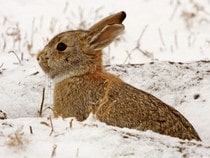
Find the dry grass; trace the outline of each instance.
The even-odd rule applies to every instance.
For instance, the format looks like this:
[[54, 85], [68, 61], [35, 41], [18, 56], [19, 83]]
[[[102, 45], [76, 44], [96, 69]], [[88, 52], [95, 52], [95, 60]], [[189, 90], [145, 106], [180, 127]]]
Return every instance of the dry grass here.
[[15, 51], [12, 50], [7, 53], [12, 54], [14, 54], [16, 58], [17, 59], [19, 64], [21, 65], [22, 63], [21, 59], [19, 57]]
[[51, 158], [52, 158], [56, 157], [56, 153], [57, 145], [55, 143], [52, 148], [54, 149], [52, 149]]
[[29, 141], [24, 135], [23, 128], [23, 127], [19, 128], [15, 131], [16, 132], [8, 135], [8, 136], [5, 144], [10, 147], [16, 147], [14, 148], [22, 147], [30, 142]]
[[53, 134], [54, 130], [54, 126], [52, 121], [52, 117], [51, 116], [49, 117], [50, 123], [51, 131], [49, 135], [51, 136]]
[[52, 118], [53, 117], [49, 116], [48, 120], [49, 118], [49, 123], [44, 121], [43, 121], [39, 123], [48, 127], [50, 127], [51, 130], [49, 136], [53, 136], [51, 135], [55, 132], [53, 123]]
[[127, 56], [123, 63], [124, 64], [128, 62], [129, 64], [129, 60], [132, 60], [132, 54], [135, 52], [133, 51], [137, 51], [139, 52], [146, 57], [151, 59], [153, 60], [154, 58], [153, 53], [150, 52], [146, 50], [142, 49], [141, 45], [141, 41], [148, 27], [148, 25], [145, 25], [145, 26], [142, 31], [139, 37], [136, 42], [136, 46], [130, 51], [127, 50], [127, 52], [126, 50]]
[[79, 158], [79, 149], [78, 147], [76, 153], [75, 158]]
[[3, 62], [0, 66], [0, 76], [3, 72], [3, 67], [4, 63]]
[[43, 111], [44, 102], [45, 98], [45, 88], [44, 86], [42, 93], [42, 99], [39, 111], [38, 110], [39, 117], [42, 117]]
[[69, 123], [69, 128], [72, 128], [73, 126], [73, 119], [71, 119]]
[[32, 126], [29, 126], [30, 134], [33, 134], [33, 130]]
[[181, 10], [181, 16], [184, 21], [187, 28], [190, 29], [195, 25], [196, 22], [199, 26], [199, 24], [204, 21], [210, 23], [210, 12], [205, 9], [205, 5], [204, 7], [201, 3], [197, 2], [193, 1], [195, 0], [189, 0], [189, 5], [190, 5], [192, 9], [191, 10], [185, 9]]
[[172, 13], [170, 17], [170, 21], [172, 21], [181, 3], [179, 0], [176, 0], [176, 3]]

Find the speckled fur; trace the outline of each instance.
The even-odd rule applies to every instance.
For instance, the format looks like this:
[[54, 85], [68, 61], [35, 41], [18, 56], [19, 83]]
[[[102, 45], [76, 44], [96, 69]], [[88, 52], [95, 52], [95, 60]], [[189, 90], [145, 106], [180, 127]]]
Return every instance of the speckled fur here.
[[[107, 17], [96, 24], [87, 31], [80, 30], [64, 32], [54, 37], [39, 54], [37, 58], [41, 67], [50, 78], [54, 79], [55, 83], [54, 94], [54, 113], [56, 117], [61, 116], [65, 118], [68, 117], [75, 117], [80, 121], [85, 120], [91, 112], [94, 113], [99, 120], [113, 126], [133, 128], [144, 131], [149, 130], [163, 134], [181, 138], [182, 139], [190, 139], [200, 140], [199, 136], [192, 126], [178, 111], [162, 102], [162, 101], [152, 95], [131, 86], [127, 84], [117, 77], [104, 71], [102, 63], [102, 49], [112, 42], [124, 29], [122, 22], [125, 18], [125, 12], [120, 12]], [[59, 42], [63, 42], [68, 46], [66, 50], [62, 52], [56, 50], [56, 47]]]

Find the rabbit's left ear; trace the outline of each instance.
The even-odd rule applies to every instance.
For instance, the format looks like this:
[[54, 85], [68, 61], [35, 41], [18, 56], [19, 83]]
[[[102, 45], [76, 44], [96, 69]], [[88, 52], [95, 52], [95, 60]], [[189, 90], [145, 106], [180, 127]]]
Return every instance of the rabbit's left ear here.
[[122, 23], [126, 17], [126, 13], [123, 11], [116, 13], [106, 17], [99, 21], [91, 27], [90, 26], [89, 31], [94, 32], [96, 32], [102, 30], [106, 25], [121, 24], [122, 24]]
[[89, 38], [89, 42], [90, 50], [92, 50], [97, 51], [102, 49], [107, 46], [112, 42], [113, 42], [116, 37], [122, 33], [124, 29], [124, 25], [122, 24], [114, 24], [112, 25], [106, 25], [102, 30], [95, 33], [90, 34]]
[[95, 24], [91, 27], [89, 29], [90, 33], [88, 38], [90, 49], [91, 50], [95, 51], [100, 50], [107, 46], [120, 34], [121, 34], [124, 29], [124, 25], [122, 23], [126, 17], [126, 13], [123, 11], [116, 13], [106, 17]]

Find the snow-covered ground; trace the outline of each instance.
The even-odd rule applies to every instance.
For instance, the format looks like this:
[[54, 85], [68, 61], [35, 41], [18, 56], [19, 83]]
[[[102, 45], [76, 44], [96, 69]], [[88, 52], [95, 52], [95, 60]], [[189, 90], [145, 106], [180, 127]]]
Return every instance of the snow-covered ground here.
[[[161, 157], [210, 157], [210, 98], [210, 0], [205, 0], [164, 0], [160, 1], [152, 0], [135, 0], [127, 2], [107, 0], [92, 0], [88, 1], [82, 0], [34, 0], [5, 1], [0, 0], [0, 22], [1, 26], [0, 33], [0, 110], [7, 113], [8, 119], [0, 121], [0, 157], [45, 157], [77, 157]], [[125, 33], [118, 40], [105, 50], [105, 64], [112, 64], [106, 67], [107, 70], [118, 75], [125, 81], [156, 96], [182, 113], [193, 125], [203, 141], [201, 142], [187, 141], [160, 135], [150, 131], [145, 132], [108, 126], [97, 121], [92, 115], [84, 122], [78, 122], [74, 118], [62, 119], [54, 119], [50, 108], [52, 104], [52, 95], [53, 84], [44, 74], [37, 63], [35, 56], [41, 50], [48, 40], [61, 31], [80, 28], [86, 29], [99, 19], [110, 14], [124, 9], [127, 13], [125, 24]], [[42, 99], [42, 93], [45, 86], [44, 112], [42, 118], [38, 114]], [[129, 62], [136, 65], [127, 65]]]

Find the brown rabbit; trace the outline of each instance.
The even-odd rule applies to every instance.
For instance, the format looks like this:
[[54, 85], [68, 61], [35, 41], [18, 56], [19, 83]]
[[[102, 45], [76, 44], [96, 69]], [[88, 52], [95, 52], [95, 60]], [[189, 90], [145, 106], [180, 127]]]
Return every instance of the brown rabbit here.
[[191, 139], [200, 140], [199, 136], [191, 124], [176, 110], [172, 107], [167, 105], [152, 95], [131, 86], [112, 74], [106, 72], [102, 64], [102, 49], [107, 46], [119, 35], [123, 32], [124, 26], [122, 23], [126, 16], [125, 12], [119, 12], [103, 19], [94, 25], [88, 30], [79, 30], [63, 32], [54, 37], [39, 54], [37, 58], [41, 67], [47, 75], [55, 81], [54, 94], [54, 114], [57, 118], [58, 116], [67, 117], [75, 117], [80, 121], [85, 120], [92, 111], [99, 120], [113, 126], [124, 127], [145, 131], [146, 130], [151, 130], [158, 133], [191, 140]]

